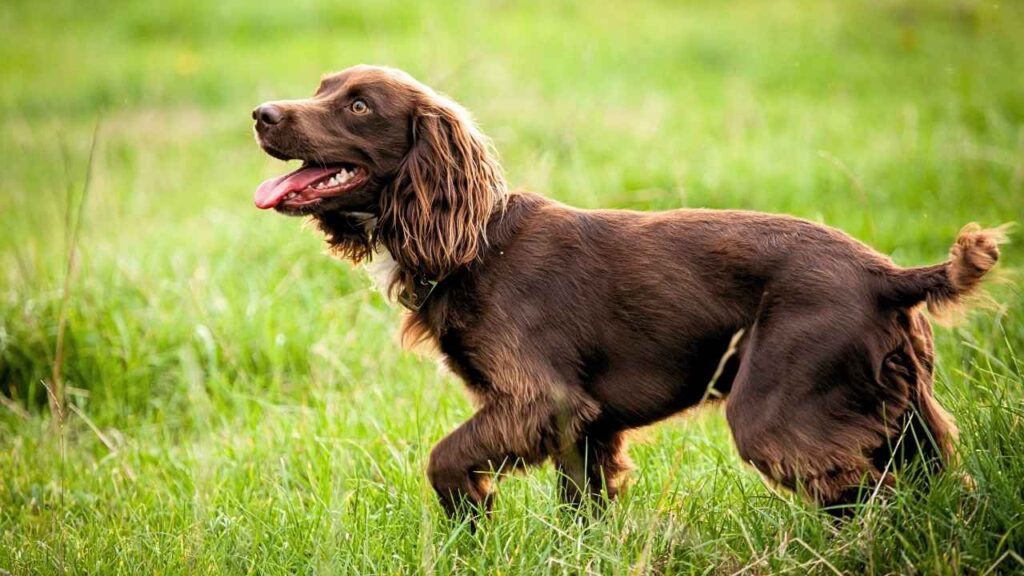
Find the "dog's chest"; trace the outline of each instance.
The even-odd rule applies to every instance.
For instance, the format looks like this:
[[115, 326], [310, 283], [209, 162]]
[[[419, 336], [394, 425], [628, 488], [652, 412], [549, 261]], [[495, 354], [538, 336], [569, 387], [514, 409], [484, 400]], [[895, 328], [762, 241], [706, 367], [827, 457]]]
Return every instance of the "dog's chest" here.
[[[381, 293], [389, 303], [394, 302], [389, 290], [398, 272], [398, 264], [386, 248], [378, 246], [369, 260], [362, 265], [372, 282], [374, 289]], [[358, 219], [368, 235], [372, 234], [377, 224], [377, 218], [369, 213], [353, 212], [351, 216]]]
[[394, 301], [389, 293], [389, 289], [398, 271], [398, 264], [386, 249], [379, 249], [373, 253], [370, 260], [363, 264], [363, 268], [371, 280], [375, 289], [384, 295], [386, 299], [390, 302]]

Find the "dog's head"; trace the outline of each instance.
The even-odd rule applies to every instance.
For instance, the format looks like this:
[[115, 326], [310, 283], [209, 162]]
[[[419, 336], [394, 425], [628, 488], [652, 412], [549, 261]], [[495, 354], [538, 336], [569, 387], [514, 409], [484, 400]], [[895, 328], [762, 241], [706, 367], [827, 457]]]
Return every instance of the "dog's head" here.
[[312, 99], [273, 101], [262, 104], [252, 111], [257, 141], [268, 154], [283, 160], [302, 160], [300, 169], [263, 182], [254, 194], [257, 207], [292, 215], [314, 215], [339, 252], [357, 261], [366, 256], [376, 242], [383, 243], [402, 266], [413, 273], [438, 279], [475, 258], [489, 216], [506, 195], [503, 175], [486, 139], [463, 108], [401, 71], [382, 67], [357, 66], [324, 77]]

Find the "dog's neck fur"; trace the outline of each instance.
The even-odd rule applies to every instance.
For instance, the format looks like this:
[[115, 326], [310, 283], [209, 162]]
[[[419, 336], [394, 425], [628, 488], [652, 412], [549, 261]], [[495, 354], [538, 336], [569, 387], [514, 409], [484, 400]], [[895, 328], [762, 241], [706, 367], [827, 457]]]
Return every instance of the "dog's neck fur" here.
[[[389, 303], [394, 303], [395, 299], [391, 289], [399, 271], [399, 265], [387, 249], [379, 243], [375, 243], [373, 251], [361, 264], [371, 280], [374, 288], [383, 295]], [[370, 212], [353, 212], [348, 215], [357, 220], [367, 238], [372, 239], [377, 225], [378, 217]]]
[[390, 289], [399, 271], [399, 266], [388, 250], [382, 247], [378, 247], [373, 253], [371, 257], [362, 263], [362, 267], [367, 273], [377, 291], [384, 295], [389, 303], [394, 303], [395, 300]]
[[[398, 262], [385, 246], [374, 238], [377, 228], [378, 217], [370, 212], [346, 212], [339, 218], [317, 217], [319, 227], [327, 234], [329, 243], [335, 245], [340, 238], [349, 237], [354, 233], [361, 233], [370, 248], [363, 257], [357, 260], [372, 282], [374, 289], [381, 293], [390, 304], [401, 302], [408, 307], [402, 294], [410, 291], [410, 287], [395, 285], [401, 276], [402, 271]], [[486, 240], [477, 261], [482, 260], [485, 254], [506, 243], [510, 238], [518, 224], [523, 207], [535, 205], [541, 197], [531, 194], [511, 193], [502, 196], [500, 203], [496, 204], [485, 233]], [[338, 226], [337, 222], [343, 222], [344, 226]]]

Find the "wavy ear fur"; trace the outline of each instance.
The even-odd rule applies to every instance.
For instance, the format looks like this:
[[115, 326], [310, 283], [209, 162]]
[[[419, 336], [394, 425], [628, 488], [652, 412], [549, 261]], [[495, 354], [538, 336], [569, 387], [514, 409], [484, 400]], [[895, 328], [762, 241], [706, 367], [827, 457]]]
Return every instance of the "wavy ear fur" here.
[[488, 140], [476, 127], [466, 111], [454, 103], [439, 96], [434, 96], [421, 105], [412, 121], [412, 146], [389, 189], [382, 194], [378, 237], [399, 264], [402, 277], [397, 281], [410, 282], [416, 277], [439, 280], [475, 259], [482, 244], [486, 243], [486, 226], [492, 213], [505, 200], [506, 188], [501, 168], [492, 151]]

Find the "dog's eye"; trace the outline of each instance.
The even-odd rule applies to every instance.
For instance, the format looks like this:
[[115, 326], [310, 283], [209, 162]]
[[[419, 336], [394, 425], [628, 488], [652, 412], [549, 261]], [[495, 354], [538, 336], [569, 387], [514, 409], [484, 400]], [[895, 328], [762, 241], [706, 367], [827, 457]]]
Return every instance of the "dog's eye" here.
[[353, 113], [361, 115], [369, 112], [370, 110], [368, 106], [365, 101], [361, 99], [356, 99], [358, 100], [353, 101], [350, 107]]

